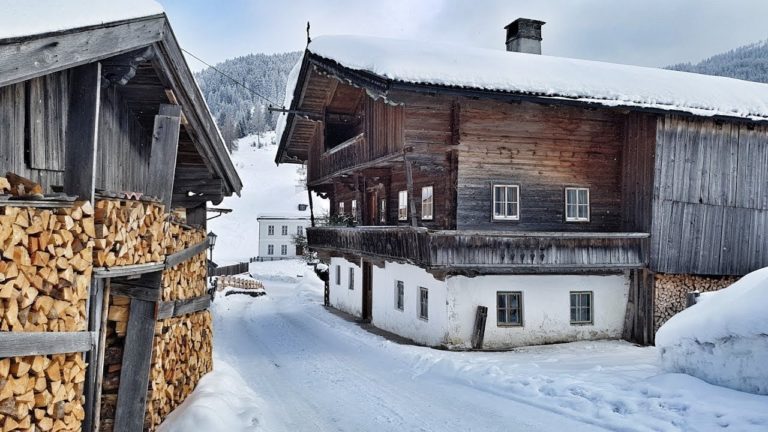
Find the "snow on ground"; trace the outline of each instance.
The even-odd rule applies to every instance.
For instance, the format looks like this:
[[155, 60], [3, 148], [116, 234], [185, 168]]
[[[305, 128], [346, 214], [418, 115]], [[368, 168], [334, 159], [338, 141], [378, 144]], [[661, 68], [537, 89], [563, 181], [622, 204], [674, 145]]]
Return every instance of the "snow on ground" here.
[[[232, 160], [243, 182], [242, 198], [235, 196], [226, 198], [218, 207], [232, 209], [233, 212], [209, 221], [209, 229], [218, 235], [217, 243], [214, 251], [214, 261], [221, 266], [247, 260], [258, 255], [258, 225], [257, 218], [259, 214], [277, 214], [294, 215], [298, 214], [298, 204], [306, 204], [308, 200], [306, 189], [297, 187], [299, 183], [298, 165], [290, 164], [275, 165], [274, 159], [277, 147], [274, 143], [274, 131], [258, 135], [252, 135], [238, 140], [239, 149], [232, 154]], [[316, 214], [320, 215], [327, 206], [326, 201], [315, 196], [313, 200]], [[259, 142], [264, 146], [260, 148], [251, 146]], [[309, 216], [309, 211], [301, 212], [305, 216]]]
[[702, 297], [697, 304], [672, 317], [657, 333], [656, 343], [660, 350], [662, 362], [666, 370], [686, 373], [700, 378], [708, 382], [739, 390], [768, 395], [768, 312], [768, 267], [748, 274], [729, 287]]
[[[451, 352], [397, 344], [372, 334], [322, 308], [322, 283], [300, 261], [273, 263], [253, 263], [250, 272], [262, 274], [268, 295], [256, 299], [246, 296], [217, 296], [213, 306], [215, 333], [215, 371], [233, 379], [215, 387], [222, 395], [207, 394], [218, 377], [208, 380], [195, 391], [192, 401], [207, 401], [203, 403], [185, 402], [182, 412], [165, 422], [164, 431], [511, 431], [585, 431], [606, 430], [629, 431], [709, 431], [714, 430], [763, 431], [768, 429], [768, 398], [714, 386], [687, 375], [662, 373], [656, 349], [615, 341], [585, 342], [525, 348], [509, 352]], [[208, 406], [213, 406], [218, 416], [234, 410], [239, 426], [222, 423], [217, 426]], [[304, 275], [295, 282], [286, 282], [285, 275], [301, 271]], [[277, 263], [281, 267], [273, 280], [268, 273]], [[243, 395], [243, 401], [231, 402], [232, 394]], [[179, 424], [193, 417], [198, 421]], [[212, 399], [201, 399], [200, 392]]]

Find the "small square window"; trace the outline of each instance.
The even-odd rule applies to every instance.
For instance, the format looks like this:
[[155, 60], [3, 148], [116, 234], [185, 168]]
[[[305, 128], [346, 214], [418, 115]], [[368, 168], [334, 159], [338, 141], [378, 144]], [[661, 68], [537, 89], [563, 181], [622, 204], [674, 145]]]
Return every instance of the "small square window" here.
[[522, 313], [522, 292], [497, 292], [497, 326], [523, 326]]
[[354, 283], [355, 285], [354, 276], [354, 268], [350, 267], [349, 270], [349, 271], [348, 290], [354, 290]]
[[268, 235], [274, 235], [274, 225], [269, 225], [268, 228]]
[[567, 222], [588, 222], [590, 219], [589, 196], [589, 188], [565, 188], [565, 218]]
[[593, 312], [592, 292], [588, 291], [582, 292], [570, 292], [570, 320], [571, 324], [593, 324]]
[[404, 190], [399, 192], [398, 197], [398, 220], [403, 221], [408, 220], [408, 192]]
[[268, 255], [274, 255], [274, 245], [270, 245], [272, 244], [268, 245], [268, 252], [267, 250]]
[[493, 185], [493, 220], [519, 220], [519, 209], [520, 205], [519, 194], [519, 186], [515, 185]]
[[336, 272], [335, 270], [336, 277], [335, 280], [336, 281], [336, 285], [339, 286], [341, 285], [341, 276], [340, 265], [336, 265], [335, 268]]
[[419, 318], [426, 320], [428, 320], [428, 289], [423, 287], [419, 287]]
[[344, 202], [340, 202], [339, 204], [339, 208], [338, 212], [339, 216], [343, 216], [345, 213], [345, 207]]
[[404, 281], [395, 281], [395, 306], [397, 310], [404, 311]]
[[422, 220], [433, 220], [434, 217], [433, 212], [434, 203], [433, 190], [433, 186], [422, 187], [421, 202], [421, 206], [422, 212], [421, 216]]

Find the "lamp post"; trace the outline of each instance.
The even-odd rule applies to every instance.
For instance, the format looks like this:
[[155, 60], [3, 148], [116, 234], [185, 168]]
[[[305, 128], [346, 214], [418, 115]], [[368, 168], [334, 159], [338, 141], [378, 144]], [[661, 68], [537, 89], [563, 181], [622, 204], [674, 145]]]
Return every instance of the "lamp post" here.
[[210, 231], [207, 235], [208, 245], [209, 243], [210, 256], [209, 275], [211, 281], [213, 277], [212, 273], [213, 267], [212, 268], [213, 262], [213, 252], [217, 237], [217, 236], [214, 232]]

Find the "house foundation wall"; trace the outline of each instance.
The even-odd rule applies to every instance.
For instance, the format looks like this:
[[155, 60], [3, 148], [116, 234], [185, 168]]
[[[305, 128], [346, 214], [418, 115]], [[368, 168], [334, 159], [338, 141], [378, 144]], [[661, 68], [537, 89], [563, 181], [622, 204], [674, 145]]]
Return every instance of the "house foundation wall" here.
[[683, 274], [674, 274], [656, 273], [654, 280], [655, 285], [654, 318], [654, 330], [657, 331], [669, 319], [686, 308], [687, 298], [687, 293], [695, 291], [704, 292], [716, 291], [735, 283], [740, 278], [733, 276], [699, 276]]

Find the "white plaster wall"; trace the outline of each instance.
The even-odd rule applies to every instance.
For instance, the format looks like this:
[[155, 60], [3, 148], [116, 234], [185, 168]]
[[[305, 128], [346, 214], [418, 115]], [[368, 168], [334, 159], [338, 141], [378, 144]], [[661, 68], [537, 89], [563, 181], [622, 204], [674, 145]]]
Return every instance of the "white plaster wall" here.
[[[449, 324], [448, 342], [457, 345], [470, 346], [477, 305], [488, 306], [488, 314], [484, 342], [484, 348], [501, 348], [592, 339], [620, 338], [623, 330], [629, 288], [628, 277], [624, 275], [597, 276], [593, 275], [491, 275], [471, 278], [454, 276], [446, 281]], [[497, 325], [496, 296], [497, 291], [521, 291], [523, 299], [523, 327], [501, 327]], [[570, 291], [593, 291], [593, 324], [577, 325], [570, 324]]]
[[[273, 219], [259, 220], [259, 234], [258, 257], [288, 258], [296, 257], [296, 248], [292, 241], [293, 236], [297, 234], [297, 227], [302, 226], [304, 230], [309, 226], [309, 221], [290, 219], [285, 220]], [[268, 225], [274, 225], [274, 235], [268, 235]], [[288, 235], [282, 235], [282, 225], [288, 225]], [[287, 255], [281, 255], [281, 245], [287, 245]], [[274, 245], [274, 251], [273, 255], [268, 255], [268, 245]]]
[[[362, 317], [362, 270], [359, 263], [353, 263], [342, 258], [331, 258], [329, 273], [329, 299], [331, 306], [342, 311], [349, 313], [358, 317]], [[354, 268], [354, 289], [349, 290], [349, 269]], [[337, 271], [340, 271], [340, 284], [336, 283], [336, 277]]]
[[[438, 280], [424, 270], [416, 266], [386, 262], [384, 269], [373, 265], [372, 325], [410, 339], [422, 344], [432, 346], [443, 345], [448, 334], [448, 318], [446, 302], [446, 283]], [[427, 321], [418, 317], [419, 287], [426, 287], [429, 291], [428, 300], [429, 316]], [[396, 296], [395, 283], [396, 279], [404, 282], [404, 311], [396, 309]]]

